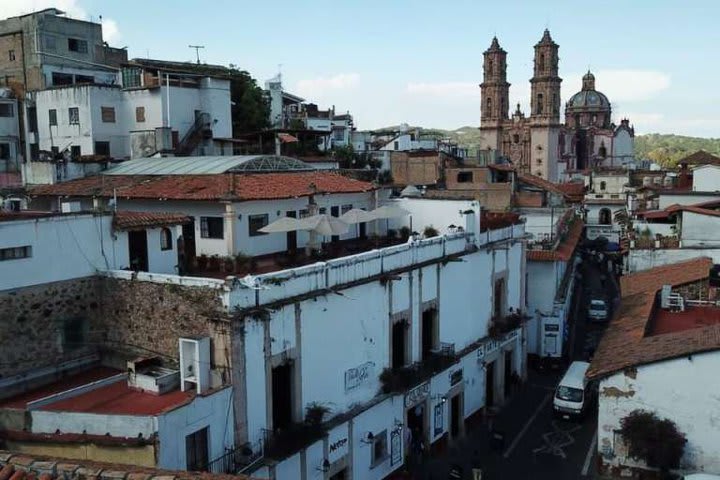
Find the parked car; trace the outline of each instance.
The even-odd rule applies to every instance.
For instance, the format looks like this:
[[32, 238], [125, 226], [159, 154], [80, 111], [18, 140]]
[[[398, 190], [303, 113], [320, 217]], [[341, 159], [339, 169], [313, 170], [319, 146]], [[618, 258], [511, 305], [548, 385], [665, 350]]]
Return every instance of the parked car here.
[[605, 300], [597, 299], [591, 299], [588, 309], [588, 318], [592, 321], [604, 321], [608, 319], [608, 311], [607, 304]]

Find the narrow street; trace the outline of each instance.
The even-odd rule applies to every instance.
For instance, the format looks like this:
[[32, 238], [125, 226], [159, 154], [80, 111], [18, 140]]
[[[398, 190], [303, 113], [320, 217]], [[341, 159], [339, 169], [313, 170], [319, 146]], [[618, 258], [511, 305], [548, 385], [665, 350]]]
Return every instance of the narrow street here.
[[[583, 420], [570, 422], [553, 419], [552, 400], [555, 388], [565, 371], [561, 369], [542, 372], [529, 370], [528, 380], [512, 397], [493, 420], [485, 422], [451, 447], [442, 457], [427, 460], [412, 478], [441, 480], [449, 478], [451, 466], [462, 466], [463, 478], [472, 479], [472, 468], [482, 469], [482, 480], [495, 479], [543, 479], [552, 480], [594, 478], [596, 461], [597, 415], [595, 406]], [[568, 349], [572, 360], [589, 360], [596, 349], [607, 323], [588, 322], [585, 314], [590, 298], [605, 295], [611, 308], [617, 293], [617, 283], [595, 259], [586, 258], [579, 268], [582, 278], [576, 283], [573, 318]], [[492, 430], [505, 434], [502, 446], [492, 441]]]

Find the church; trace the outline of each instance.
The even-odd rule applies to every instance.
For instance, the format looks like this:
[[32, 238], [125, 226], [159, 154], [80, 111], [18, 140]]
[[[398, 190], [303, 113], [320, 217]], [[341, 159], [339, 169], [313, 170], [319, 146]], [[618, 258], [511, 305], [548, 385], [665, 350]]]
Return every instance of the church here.
[[604, 94], [595, 89], [595, 76], [590, 72], [583, 76], [581, 91], [573, 95], [566, 103], [564, 123], [560, 121], [562, 79], [558, 76], [559, 48], [546, 28], [541, 39], [535, 46], [533, 76], [530, 80], [531, 96], [531, 109], [529, 117], [521, 111], [519, 102], [513, 114], [509, 116], [509, 84], [507, 80], [507, 52], [501, 48], [498, 39], [494, 37], [490, 46], [484, 53], [483, 80], [481, 86], [481, 149], [496, 151], [511, 162], [519, 172], [535, 175], [551, 181], [557, 181], [566, 178], [566, 172], [602, 166], [620, 167], [634, 161], [634, 130], [627, 119], [622, 119], [619, 126], [611, 122], [611, 103]]

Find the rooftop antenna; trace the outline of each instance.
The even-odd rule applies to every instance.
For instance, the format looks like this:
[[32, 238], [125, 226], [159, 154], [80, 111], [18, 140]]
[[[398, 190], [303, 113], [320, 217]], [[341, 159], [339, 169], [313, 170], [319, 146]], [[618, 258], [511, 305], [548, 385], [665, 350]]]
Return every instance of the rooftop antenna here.
[[189, 48], [192, 48], [196, 50], [196, 60], [197, 64], [200, 64], [199, 54], [199, 50], [202, 49], [204, 49], [206, 47], [199, 45], [189, 45]]

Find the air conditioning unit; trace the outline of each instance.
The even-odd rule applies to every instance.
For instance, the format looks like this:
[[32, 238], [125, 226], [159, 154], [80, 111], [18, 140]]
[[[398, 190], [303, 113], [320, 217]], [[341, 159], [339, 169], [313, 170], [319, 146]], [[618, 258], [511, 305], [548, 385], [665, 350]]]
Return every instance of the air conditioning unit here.
[[181, 390], [184, 391], [194, 388], [198, 394], [202, 393], [208, 390], [210, 386], [210, 337], [179, 338], [180, 366], [180, 378]]

